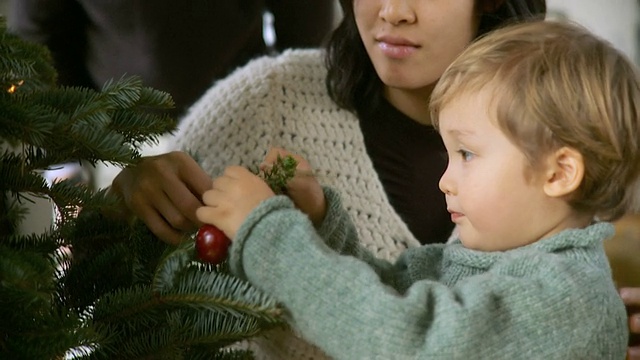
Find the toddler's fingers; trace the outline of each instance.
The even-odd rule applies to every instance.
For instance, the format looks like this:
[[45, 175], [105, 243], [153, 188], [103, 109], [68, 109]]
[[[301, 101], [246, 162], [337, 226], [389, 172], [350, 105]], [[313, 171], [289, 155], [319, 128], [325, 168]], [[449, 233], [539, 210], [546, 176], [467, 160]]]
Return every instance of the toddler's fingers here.
[[205, 205], [210, 206], [215, 206], [218, 200], [218, 192], [221, 191], [217, 188], [214, 188], [214, 189], [206, 191], [203, 195], [202, 200]]
[[199, 207], [196, 211], [196, 216], [201, 222], [205, 223], [212, 224], [213, 219], [215, 219], [215, 208], [214, 208], [210, 206], [202, 206], [204, 207]]

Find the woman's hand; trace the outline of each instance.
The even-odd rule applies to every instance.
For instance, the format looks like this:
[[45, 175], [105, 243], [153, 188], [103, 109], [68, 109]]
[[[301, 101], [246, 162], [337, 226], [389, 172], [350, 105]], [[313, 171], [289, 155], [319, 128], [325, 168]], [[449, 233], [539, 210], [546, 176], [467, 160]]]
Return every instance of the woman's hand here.
[[168, 243], [176, 244], [183, 240], [185, 233], [197, 229], [201, 224], [196, 217], [196, 209], [202, 205], [201, 199], [204, 192], [211, 189], [212, 181], [209, 175], [187, 154], [183, 152], [173, 152], [165, 154], [143, 158], [137, 165], [128, 167], [122, 170], [113, 181], [111, 191], [120, 196], [126, 206], [128, 211], [142, 220], [156, 236]]
[[204, 193], [203, 198], [204, 206], [197, 209], [197, 218], [204, 223], [208, 223], [220, 228], [232, 241], [240, 227], [251, 211], [263, 201], [276, 195], [263, 179], [241, 166], [231, 166], [225, 169], [224, 174], [213, 181], [213, 188]]
[[627, 359], [632, 360], [640, 360], [640, 288], [625, 287], [620, 289], [620, 294], [627, 308], [627, 313], [629, 317], [629, 326], [630, 338]]
[[260, 167], [264, 169], [271, 167], [278, 157], [292, 156], [297, 161], [296, 174], [287, 184], [287, 194], [292, 200], [298, 209], [305, 213], [316, 227], [320, 225], [326, 214], [326, 202], [322, 188], [318, 182], [309, 163], [299, 155], [293, 154], [281, 148], [272, 148], [268, 153]]

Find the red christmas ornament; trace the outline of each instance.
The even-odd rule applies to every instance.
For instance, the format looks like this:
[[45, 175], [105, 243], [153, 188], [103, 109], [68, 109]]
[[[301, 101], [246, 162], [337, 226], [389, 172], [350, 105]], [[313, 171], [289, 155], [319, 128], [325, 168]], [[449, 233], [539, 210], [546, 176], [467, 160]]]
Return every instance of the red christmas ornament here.
[[202, 261], [214, 264], [218, 264], [225, 260], [227, 256], [229, 247], [231, 243], [230, 239], [219, 229], [213, 225], [205, 224], [199, 230], [196, 237], [196, 241], [195, 245], [198, 256]]

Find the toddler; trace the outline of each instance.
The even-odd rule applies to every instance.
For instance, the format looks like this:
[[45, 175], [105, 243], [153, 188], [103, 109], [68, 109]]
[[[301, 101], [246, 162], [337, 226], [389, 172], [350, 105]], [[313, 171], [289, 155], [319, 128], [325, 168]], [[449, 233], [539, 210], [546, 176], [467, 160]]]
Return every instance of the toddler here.
[[[633, 64], [610, 45], [575, 24], [545, 21], [510, 26], [493, 32], [470, 45], [442, 76], [431, 97], [432, 121], [441, 134], [450, 162], [439, 183], [456, 227], [456, 239], [445, 245], [428, 245], [408, 249], [393, 263], [376, 258], [359, 244], [358, 235], [336, 191], [319, 185], [306, 161], [297, 155], [299, 175], [289, 182], [287, 196], [276, 196], [262, 180], [243, 167], [229, 166], [204, 195], [198, 218], [219, 227], [233, 240], [229, 260], [233, 272], [283, 303], [292, 327], [335, 359], [624, 359], [627, 343], [627, 318], [623, 304], [615, 288], [602, 243], [615, 231], [610, 222], [637, 207], [640, 169], [640, 82]], [[288, 152], [273, 148], [264, 161], [268, 163]]]

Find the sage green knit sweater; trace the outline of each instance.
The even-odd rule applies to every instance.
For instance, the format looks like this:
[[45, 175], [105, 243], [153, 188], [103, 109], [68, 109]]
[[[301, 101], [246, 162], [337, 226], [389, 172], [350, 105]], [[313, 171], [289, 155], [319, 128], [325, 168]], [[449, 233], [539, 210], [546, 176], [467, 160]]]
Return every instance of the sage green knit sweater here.
[[406, 250], [395, 263], [377, 259], [359, 245], [355, 230], [335, 191], [325, 189], [330, 210], [317, 233], [306, 216], [295, 209], [288, 197], [278, 196], [264, 202], [254, 210], [239, 230], [231, 249], [230, 262], [235, 274], [246, 279], [281, 302], [288, 312], [292, 326], [305, 338], [337, 359], [624, 359], [628, 334], [625, 308], [614, 287], [602, 241], [613, 234], [612, 224], [599, 223], [584, 229], [569, 230], [527, 246], [504, 252], [484, 252], [467, 249], [458, 241], [445, 245], [430, 245]]

